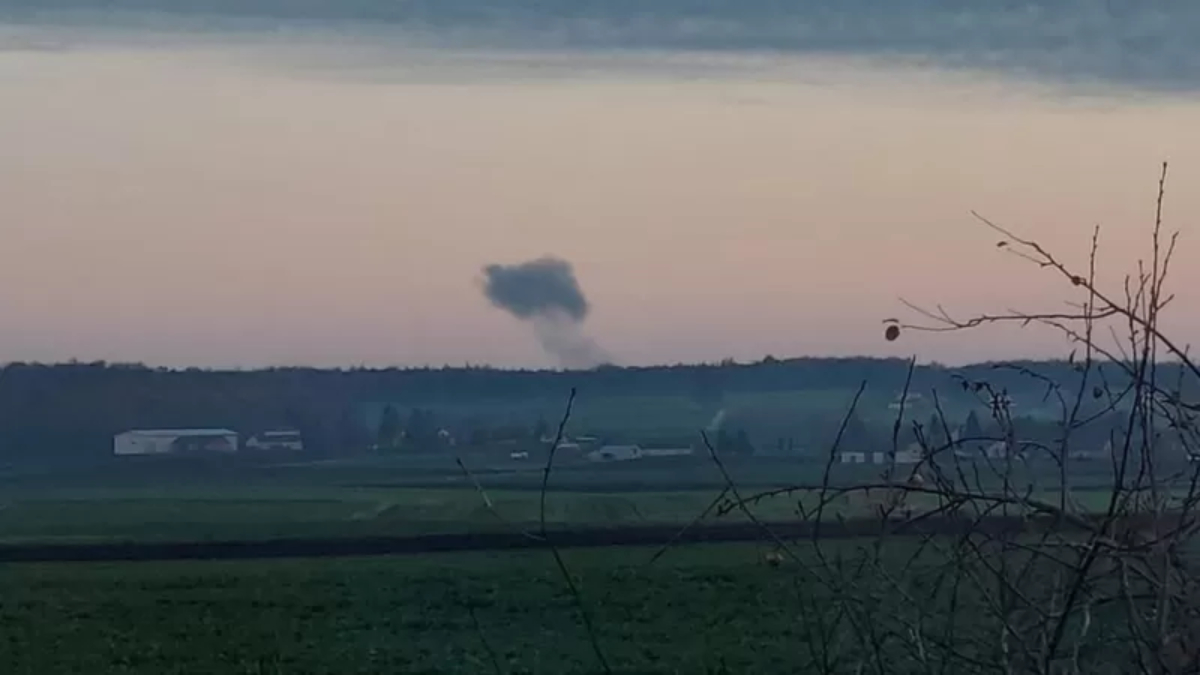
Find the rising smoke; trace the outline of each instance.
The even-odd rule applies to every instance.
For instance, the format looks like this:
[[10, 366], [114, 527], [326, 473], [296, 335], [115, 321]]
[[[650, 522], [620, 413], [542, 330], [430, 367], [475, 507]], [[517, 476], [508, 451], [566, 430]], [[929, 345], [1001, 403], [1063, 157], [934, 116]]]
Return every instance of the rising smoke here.
[[610, 358], [583, 330], [583, 324], [591, 307], [579, 284], [570, 263], [554, 257], [544, 257], [516, 265], [491, 264], [484, 268], [483, 292], [493, 305], [506, 311], [516, 318], [531, 325], [543, 349], [557, 359], [565, 368], [591, 368], [611, 362]]

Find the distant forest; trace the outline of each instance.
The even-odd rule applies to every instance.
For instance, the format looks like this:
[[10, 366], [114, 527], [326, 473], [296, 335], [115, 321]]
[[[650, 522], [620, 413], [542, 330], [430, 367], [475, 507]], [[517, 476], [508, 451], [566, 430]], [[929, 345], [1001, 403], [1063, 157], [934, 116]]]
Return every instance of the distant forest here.
[[[903, 389], [909, 367], [907, 360], [868, 358], [804, 358], [780, 360], [769, 357], [759, 362], [645, 367], [603, 367], [588, 371], [505, 370], [481, 367], [400, 369], [342, 369], [282, 368], [247, 371], [175, 370], [133, 364], [75, 363], [52, 365], [13, 363], [0, 370], [0, 456], [6, 463], [93, 461], [110, 455], [113, 434], [133, 428], [223, 427], [244, 433], [289, 426], [303, 432], [311, 453], [329, 456], [363, 449], [375, 440], [380, 422], [365, 412], [367, 403], [382, 401], [435, 414], [440, 407], [535, 399], [564, 401], [573, 387], [583, 396], [624, 397], [672, 396], [717, 409], [724, 397], [747, 393], [797, 391], [853, 391], [863, 382], [888, 396]], [[1080, 368], [1066, 361], [1028, 362], [951, 367], [919, 365], [912, 376], [911, 391], [960, 397], [978, 395], [966, 383], [984, 381], [1016, 400], [1038, 402], [1045, 400], [1049, 380], [1072, 390], [1080, 385]], [[1104, 375], [1110, 385], [1119, 386], [1121, 379], [1114, 368]], [[547, 419], [528, 419], [529, 428], [545, 428]]]

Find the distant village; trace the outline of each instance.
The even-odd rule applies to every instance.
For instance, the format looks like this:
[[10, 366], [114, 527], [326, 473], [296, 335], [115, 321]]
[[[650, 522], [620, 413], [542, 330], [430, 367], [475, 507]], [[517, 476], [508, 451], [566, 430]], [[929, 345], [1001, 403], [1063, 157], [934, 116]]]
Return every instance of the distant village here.
[[291, 429], [269, 430], [253, 434], [243, 444], [237, 431], [219, 428], [193, 428], [189, 429], [135, 429], [116, 434], [113, 439], [113, 453], [117, 456], [203, 455], [226, 455], [245, 451], [266, 453], [277, 452], [302, 452], [305, 448], [301, 432]]
[[[717, 411], [703, 432], [686, 438], [642, 437], [626, 433], [617, 438], [598, 433], [558, 434], [544, 419], [531, 426], [512, 424], [440, 424], [433, 412], [416, 408], [408, 410], [405, 421], [397, 408], [387, 404], [380, 414], [375, 434], [368, 434], [361, 446], [343, 449], [350, 454], [435, 454], [453, 451], [489, 456], [493, 461], [520, 463], [542, 459], [552, 448], [561, 462], [608, 463], [670, 458], [707, 457], [711, 451], [725, 457], [757, 457], [828, 458], [827, 445], [818, 451], [799, 446], [793, 438], [777, 438], [775, 443], [755, 445], [744, 428], [727, 429], [725, 410]], [[1041, 423], [1031, 434], [997, 440], [996, 433], [986, 436], [975, 413], [955, 426], [931, 416], [921, 431], [906, 433], [895, 440], [867, 433], [856, 436], [847, 428], [834, 460], [839, 465], [915, 465], [927, 460], [930, 450], [962, 460], [994, 460], [1026, 456], [1032, 449], [1052, 443], [1054, 430]], [[301, 430], [286, 428], [259, 431], [244, 437], [235, 430], [220, 428], [189, 428], [181, 429], [133, 429], [113, 436], [114, 456], [162, 455], [302, 453], [307, 449]], [[1108, 433], [1073, 443], [1067, 450], [1070, 460], [1095, 461], [1112, 457], [1113, 443]], [[921, 396], [911, 393], [907, 399], [893, 401], [888, 408], [897, 414], [907, 402], [906, 415], [921, 403]]]
[[[154, 429], [130, 430], [113, 436], [113, 453], [118, 456], [222, 454], [245, 453], [302, 452], [305, 448], [301, 432], [294, 430], [270, 430], [251, 435], [243, 443], [238, 432], [230, 429]], [[703, 442], [690, 445], [660, 443], [606, 443], [601, 437], [586, 435], [557, 437], [549, 433], [537, 438], [537, 447], [531, 454], [536, 458], [554, 446], [559, 459], [606, 463], [631, 461], [652, 458], [684, 458], [709, 453]], [[926, 445], [914, 442], [898, 452], [850, 450], [840, 451], [837, 456], [838, 463], [846, 465], [867, 464], [918, 464], [927, 457]], [[954, 455], [960, 459], [1001, 459], [1021, 453], [1020, 443], [1013, 441], [995, 441], [984, 443], [964, 441], [961, 427], [951, 434]], [[756, 454], [753, 448], [738, 447], [746, 442], [744, 436], [718, 433], [713, 444], [714, 451], [747, 456]], [[531, 460], [530, 444], [511, 439], [492, 446], [514, 462]], [[1112, 454], [1111, 440], [1101, 449], [1078, 449], [1071, 452], [1071, 459], [1096, 460]], [[447, 449], [458, 446], [458, 440], [445, 428], [436, 431], [440, 446]], [[374, 453], [400, 452], [403, 446], [399, 443], [393, 446], [374, 444], [368, 449]], [[782, 454], [795, 456], [794, 451]]]

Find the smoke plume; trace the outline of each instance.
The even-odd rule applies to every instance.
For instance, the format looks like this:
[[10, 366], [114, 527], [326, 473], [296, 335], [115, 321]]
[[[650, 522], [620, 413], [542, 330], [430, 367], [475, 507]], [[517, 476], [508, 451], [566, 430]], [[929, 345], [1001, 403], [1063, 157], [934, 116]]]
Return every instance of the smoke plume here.
[[583, 324], [590, 310], [588, 301], [575, 277], [571, 263], [549, 256], [514, 265], [491, 264], [485, 267], [483, 289], [486, 296], [492, 304], [531, 326], [543, 349], [557, 359], [562, 366], [569, 368], [591, 368], [610, 362], [609, 356], [583, 331]]

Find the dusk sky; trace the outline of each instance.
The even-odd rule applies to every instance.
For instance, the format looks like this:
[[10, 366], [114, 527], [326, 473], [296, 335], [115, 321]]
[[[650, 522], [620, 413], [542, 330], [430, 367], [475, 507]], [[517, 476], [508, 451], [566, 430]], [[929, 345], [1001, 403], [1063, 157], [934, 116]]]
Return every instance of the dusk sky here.
[[[528, 327], [490, 304], [479, 289], [482, 268], [552, 255], [570, 261], [592, 308], [583, 329], [621, 364], [818, 355], [876, 354], [948, 362], [1067, 353], [1063, 339], [1036, 329], [882, 340], [883, 318], [914, 318], [899, 297], [959, 312], [1056, 308], [1072, 297], [1069, 286], [995, 248], [996, 237], [968, 214], [976, 210], [1083, 264], [1092, 227], [1099, 223], [1107, 281], [1116, 282], [1145, 253], [1160, 163], [1170, 161], [1167, 226], [1182, 231], [1171, 324], [1183, 343], [1200, 338], [1196, 224], [1200, 222], [1200, 50], [1200, 6], [1166, 2], [1102, 23], [1097, 2], [1065, 1], [1024, 13], [959, 15], [932, 0], [855, 0], [839, 11], [769, 16], [765, 4], [671, 1], [667, 15], [636, 20], [615, 3], [602, 16], [512, 15], [484, 25], [469, 12], [397, 17], [357, 2], [361, 16], [231, 16], [217, 0], [192, 17], [95, 14], [85, 0], [61, 0], [61, 14], [30, 14], [31, 0], [0, 0], [0, 361], [98, 359], [181, 366], [494, 364], [504, 366], [553, 366]], [[687, 22], [691, 5], [709, 7], [710, 20]], [[283, 14], [275, 0], [257, 0], [261, 15]], [[115, 5], [140, 12], [154, 3], [122, 0]]]

